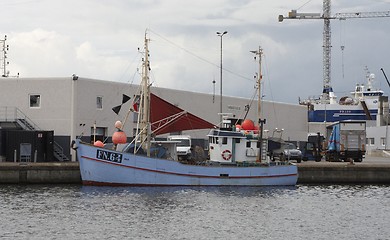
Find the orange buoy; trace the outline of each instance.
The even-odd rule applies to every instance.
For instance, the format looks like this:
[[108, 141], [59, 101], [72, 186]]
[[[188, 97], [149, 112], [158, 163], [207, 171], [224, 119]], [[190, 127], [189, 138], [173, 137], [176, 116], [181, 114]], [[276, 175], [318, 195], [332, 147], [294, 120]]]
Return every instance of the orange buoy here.
[[116, 127], [114, 128], [121, 129], [122, 127], [122, 122], [120, 121], [116, 121], [114, 126]]
[[104, 147], [104, 143], [102, 141], [98, 140], [94, 142], [94, 146], [99, 147]]
[[112, 136], [112, 142], [115, 144], [123, 144], [127, 142], [127, 138], [126, 134], [122, 131], [116, 131], [118, 132], [114, 132], [114, 134]]
[[245, 130], [254, 130], [255, 128], [254, 122], [252, 120], [248, 119], [247, 119], [243, 121], [241, 125], [242, 129]]

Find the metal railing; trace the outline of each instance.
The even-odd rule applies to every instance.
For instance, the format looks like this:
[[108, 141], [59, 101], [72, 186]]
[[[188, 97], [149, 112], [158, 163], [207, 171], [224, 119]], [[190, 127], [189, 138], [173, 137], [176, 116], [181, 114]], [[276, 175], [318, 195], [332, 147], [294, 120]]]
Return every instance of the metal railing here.
[[19, 109], [16, 107], [0, 106], [0, 121], [11, 122], [16, 122], [25, 130], [41, 130], [38, 126], [38, 125], [33, 122], [30, 118]]
[[[41, 130], [30, 118], [19, 109], [16, 107], [0, 106], [0, 122], [14, 122], [16, 123], [25, 130], [32, 131], [37, 130]], [[54, 141], [53, 144], [53, 151], [54, 157], [58, 159], [60, 161], [69, 161], [69, 158], [64, 154], [64, 150], [63, 149], [58, 143]]]

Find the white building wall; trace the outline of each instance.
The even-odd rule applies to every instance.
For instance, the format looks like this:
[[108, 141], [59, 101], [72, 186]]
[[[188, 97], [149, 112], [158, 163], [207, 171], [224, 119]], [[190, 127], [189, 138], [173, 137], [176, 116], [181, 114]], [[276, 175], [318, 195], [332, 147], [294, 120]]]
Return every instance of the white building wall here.
[[[124, 121], [130, 107], [131, 101], [123, 105], [122, 111], [117, 116], [111, 108], [122, 103], [122, 93], [132, 97], [137, 93], [139, 86], [125, 83], [89, 79], [78, 77], [76, 81], [71, 77], [63, 77], [61, 78], [2, 78], [0, 82], [0, 107], [17, 107], [43, 130], [54, 130], [55, 136], [69, 136], [71, 140], [81, 135], [91, 136], [91, 129], [94, 125], [108, 129], [107, 133], [109, 137], [115, 130], [114, 123], [118, 120]], [[282, 135], [283, 139], [291, 141], [306, 141], [308, 132], [307, 113], [306, 107], [300, 105], [263, 101], [261, 117], [267, 119], [264, 128], [270, 135], [276, 128], [284, 130]], [[175, 105], [216, 125], [219, 125], [220, 98], [216, 95], [214, 99], [212, 94], [199, 93], [152, 87], [152, 92], [158, 96]], [[233, 113], [232, 117], [243, 118], [246, 105], [250, 104], [250, 99], [223, 96], [223, 113]], [[29, 108], [29, 94], [41, 94], [41, 106], [37, 108]], [[128, 136], [132, 136], [133, 128], [135, 128], [133, 112], [130, 114], [124, 129]], [[188, 134], [195, 138], [206, 138], [207, 130], [184, 131], [183, 134]], [[248, 119], [257, 120], [257, 102], [254, 101], [248, 114]], [[103, 102], [103, 109], [97, 109], [96, 97], [102, 96]]]
[[368, 154], [370, 154], [375, 151], [380, 150], [378, 151], [387, 150], [390, 148], [390, 127], [388, 126], [379, 126], [377, 127], [367, 127], [367, 132], [366, 136], [367, 136], [366, 146]]
[[[71, 77], [67, 78], [0, 78], [0, 85], [1, 92], [0, 97], [0, 107], [16, 107], [22, 111], [26, 115], [37, 125], [43, 130], [55, 130], [55, 135], [69, 135], [70, 123], [70, 115], [71, 107], [70, 103], [71, 99]], [[29, 95], [31, 94], [38, 94], [41, 96], [39, 108], [30, 108]]]

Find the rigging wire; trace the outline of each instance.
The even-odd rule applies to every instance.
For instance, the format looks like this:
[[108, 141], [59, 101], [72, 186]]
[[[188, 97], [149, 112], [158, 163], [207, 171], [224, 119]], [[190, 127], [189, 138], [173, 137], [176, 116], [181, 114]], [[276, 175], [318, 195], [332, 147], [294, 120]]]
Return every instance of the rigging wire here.
[[[220, 65], [212, 62], [211, 61], [192, 52], [177, 44], [158, 33], [152, 30], [153, 29], [147, 29], [151, 32], [159, 37], [165, 41], [178, 48], [182, 50], [192, 56], [215, 67], [220, 68]], [[233, 71], [223, 67], [222, 70], [236, 76], [245, 80], [249, 80], [249, 81], [253, 82], [253, 80], [247, 77], [237, 73], [233, 72]]]
[[310, 0], [308, 1], [298, 8], [296, 9], [299, 10], [306, 5], [312, 1], [313, 0]]
[[[275, 117], [276, 126], [278, 126], [279, 125], [277, 112], [276, 109], [273, 93], [272, 88], [272, 83], [270, 79], [270, 74], [268, 68], [267, 59], [265, 53], [263, 56], [264, 62], [265, 74], [267, 82], [268, 82], [269, 88], [271, 99], [273, 112]], [[264, 89], [263, 87], [262, 89]]]

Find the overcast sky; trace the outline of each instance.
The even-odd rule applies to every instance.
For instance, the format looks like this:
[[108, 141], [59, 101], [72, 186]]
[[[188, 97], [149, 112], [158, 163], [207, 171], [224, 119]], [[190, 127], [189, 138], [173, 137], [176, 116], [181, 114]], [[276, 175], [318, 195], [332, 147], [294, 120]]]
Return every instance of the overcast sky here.
[[[76, 74], [81, 77], [133, 83], [139, 83], [140, 54], [137, 49], [143, 47], [143, 40], [146, 28], [151, 39], [150, 48], [153, 86], [207, 93], [213, 93], [215, 79], [215, 93], [219, 96], [220, 78], [220, 37], [216, 36], [216, 31], [229, 31], [223, 38], [223, 95], [251, 98], [254, 92], [254, 76], [259, 67], [251, 51], [262, 47], [264, 52], [263, 67], [263, 94], [265, 100], [292, 103], [297, 103], [299, 98], [322, 94], [322, 42], [323, 20], [287, 20], [279, 24], [278, 15], [287, 15], [292, 8], [302, 12], [313, 12], [322, 13], [322, 0], [303, 1], [276, 0], [272, 1], [262, 0], [107, 0], [0, 0], [0, 38], [7, 34], [9, 70], [11, 76], [20, 73], [20, 77], [64, 77]], [[376, 86], [389, 94], [389, 88], [379, 68], [383, 68], [390, 77], [390, 18], [332, 20], [332, 84], [337, 96], [344, 96], [354, 88], [355, 84], [365, 82], [365, 66], [376, 75]], [[332, 14], [344, 12], [390, 11], [390, 0], [332, 0]], [[340, 46], [345, 46], [343, 53]]]

